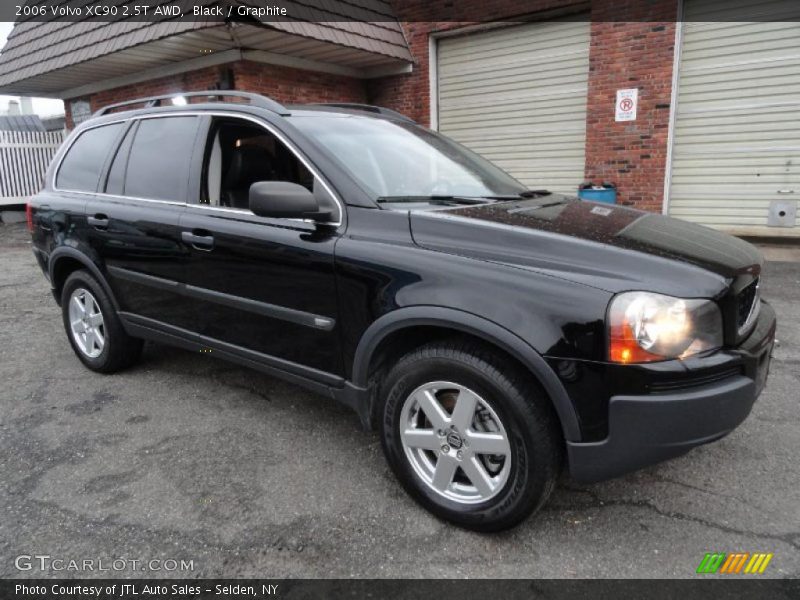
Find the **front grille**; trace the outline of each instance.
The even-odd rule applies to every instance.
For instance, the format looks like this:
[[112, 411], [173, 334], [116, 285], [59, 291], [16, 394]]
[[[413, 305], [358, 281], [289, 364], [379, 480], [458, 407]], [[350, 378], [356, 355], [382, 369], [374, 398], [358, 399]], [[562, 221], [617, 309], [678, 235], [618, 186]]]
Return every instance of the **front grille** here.
[[649, 383], [649, 390], [653, 393], [661, 393], [675, 391], [704, 385], [716, 382], [742, 374], [742, 368], [737, 366], [712, 373], [708, 373], [700, 375], [692, 375], [675, 380], [666, 380]]
[[755, 314], [756, 303], [758, 302], [758, 296], [759, 278], [757, 278], [745, 288], [737, 295], [737, 330], [739, 334], [743, 333], [750, 324]]

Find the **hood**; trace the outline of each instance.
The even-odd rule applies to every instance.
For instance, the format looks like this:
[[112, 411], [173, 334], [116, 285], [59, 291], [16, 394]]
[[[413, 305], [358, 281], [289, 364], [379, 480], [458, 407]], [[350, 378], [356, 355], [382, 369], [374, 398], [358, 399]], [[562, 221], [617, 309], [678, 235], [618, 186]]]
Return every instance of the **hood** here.
[[718, 297], [736, 278], [751, 279], [760, 273], [763, 259], [758, 250], [747, 242], [703, 226], [672, 218], [616, 205], [587, 202], [563, 196], [551, 195], [534, 199], [496, 203], [434, 211], [415, 211], [410, 213], [411, 230], [415, 243], [426, 248], [524, 268], [603, 289], [615, 293], [631, 290], [645, 290], [683, 297]]

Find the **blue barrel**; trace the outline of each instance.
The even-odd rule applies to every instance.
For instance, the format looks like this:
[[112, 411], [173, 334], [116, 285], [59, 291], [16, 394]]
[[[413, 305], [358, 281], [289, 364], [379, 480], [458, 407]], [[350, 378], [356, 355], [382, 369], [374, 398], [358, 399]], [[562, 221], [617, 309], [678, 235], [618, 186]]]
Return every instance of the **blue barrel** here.
[[606, 203], [614, 204], [616, 203], [617, 193], [615, 186], [611, 184], [603, 184], [602, 186], [584, 185], [580, 186], [578, 193], [579, 198], [583, 200]]

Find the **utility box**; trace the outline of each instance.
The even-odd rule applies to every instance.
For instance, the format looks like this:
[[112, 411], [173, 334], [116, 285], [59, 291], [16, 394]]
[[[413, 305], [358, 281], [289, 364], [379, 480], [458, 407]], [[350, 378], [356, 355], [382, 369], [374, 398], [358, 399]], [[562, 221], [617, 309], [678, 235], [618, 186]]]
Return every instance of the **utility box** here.
[[783, 200], [773, 200], [770, 203], [767, 225], [771, 227], [794, 227], [796, 222], [797, 208], [797, 201]]

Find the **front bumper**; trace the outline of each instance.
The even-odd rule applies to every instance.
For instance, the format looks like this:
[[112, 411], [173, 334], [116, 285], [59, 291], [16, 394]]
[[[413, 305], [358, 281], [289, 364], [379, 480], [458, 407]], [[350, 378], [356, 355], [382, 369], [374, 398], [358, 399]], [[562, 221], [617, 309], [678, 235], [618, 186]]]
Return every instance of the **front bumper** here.
[[608, 435], [604, 440], [593, 442], [567, 442], [570, 473], [576, 481], [593, 482], [611, 478], [682, 454], [695, 447], [724, 437], [745, 420], [766, 382], [775, 332], [776, 320], [774, 310], [764, 302], [756, 327], [739, 348], [706, 358], [695, 358], [685, 362], [695, 372], [702, 370], [704, 361], [714, 363], [715, 369], [724, 358], [735, 362], [740, 368], [737, 373], [706, 385], [692, 386], [686, 389], [641, 395], [613, 395], [608, 404]]

